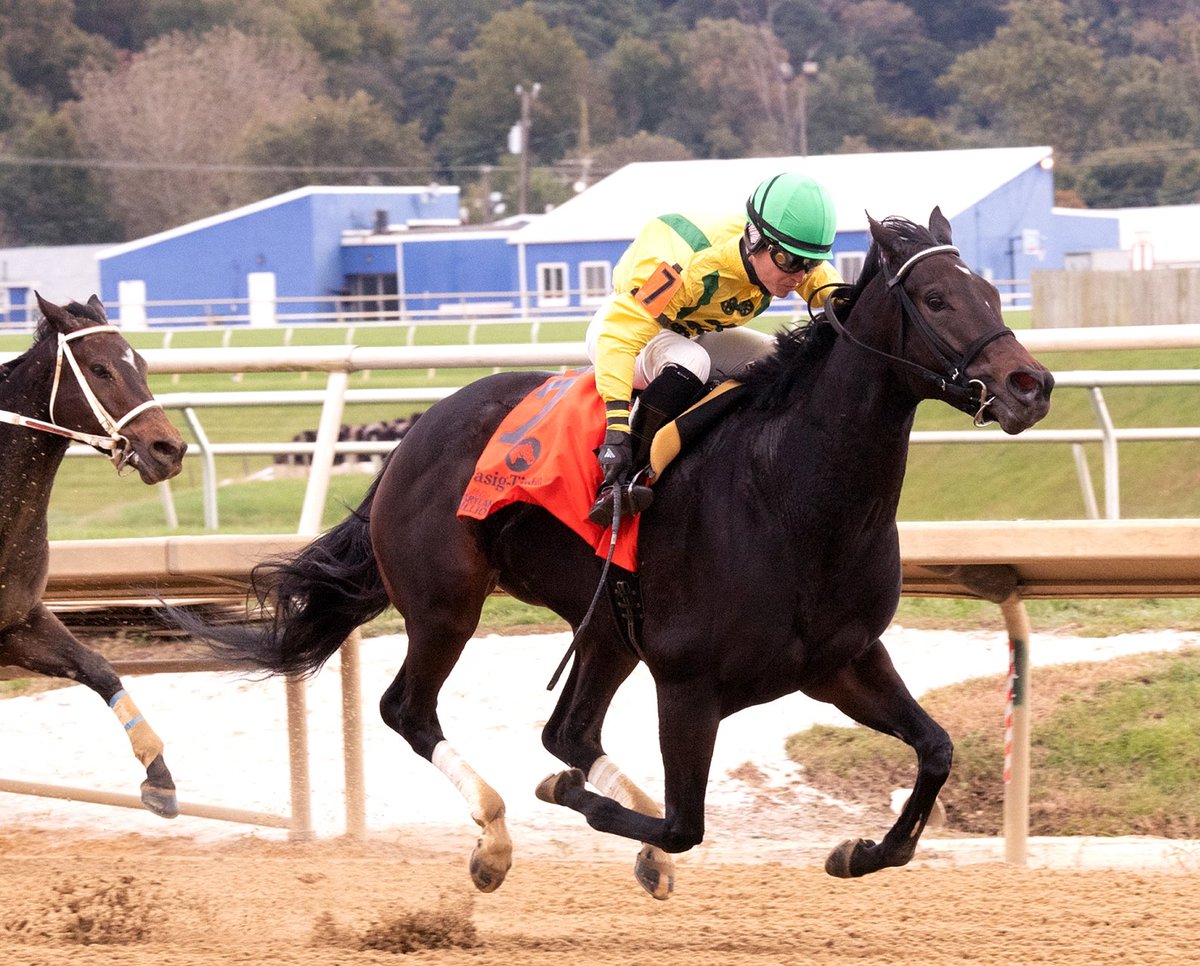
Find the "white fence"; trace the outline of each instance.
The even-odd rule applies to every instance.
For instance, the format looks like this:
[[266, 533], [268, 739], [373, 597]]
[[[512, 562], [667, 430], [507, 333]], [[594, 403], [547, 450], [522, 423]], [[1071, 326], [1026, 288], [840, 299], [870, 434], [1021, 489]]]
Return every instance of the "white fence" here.
[[[164, 393], [157, 396], [166, 408], [182, 412], [194, 435], [202, 469], [205, 527], [215, 531], [219, 526], [215, 456], [293, 454], [311, 456], [311, 473], [301, 514], [300, 532], [314, 532], [318, 528], [336, 455], [388, 453], [395, 442], [339, 442], [337, 438], [347, 403], [430, 404], [454, 391], [453, 386], [412, 389], [350, 389], [349, 373], [378, 369], [492, 368], [526, 366], [553, 368], [587, 364], [581, 343], [550, 343], [539, 345], [404, 347], [333, 346], [269, 348], [143, 350], [153, 373], [223, 373], [306, 371], [329, 373], [324, 390], [205, 393]], [[1031, 429], [1018, 436], [979, 430], [913, 432], [913, 444], [1004, 444], [1071, 443], [1084, 504], [1091, 518], [1101, 516], [1091, 475], [1081, 447], [1086, 443], [1100, 443], [1103, 456], [1103, 517], [1120, 519], [1119, 456], [1121, 443], [1200, 440], [1200, 426], [1149, 428], [1117, 427], [1109, 413], [1102, 390], [1120, 386], [1200, 385], [1200, 368], [1145, 371], [1093, 370], [1055, 373], [1057, 388], [1087, 391], [1096, 419], [1095, 427], [1061, 430]], [[281, 405], [320, 407], [317, 438], [314, 442], [276, 441], [225, 443], [210, 441], [199, 414], [205, 408], [277, 406]], [[1016, 335], [1033, 353], [1085, 349], [1200, 348], [1200, 325], [1023, 331]], [[164, 509], [169, 527], [174, 525], [174, 510], [164, 485]], [[69, 455], [92, 455], [89, 447], [73, 447]]]

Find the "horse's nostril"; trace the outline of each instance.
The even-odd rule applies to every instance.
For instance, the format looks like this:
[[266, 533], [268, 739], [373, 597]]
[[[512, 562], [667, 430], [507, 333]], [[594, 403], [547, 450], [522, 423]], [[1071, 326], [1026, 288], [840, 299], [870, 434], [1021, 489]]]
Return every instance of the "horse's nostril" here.
[[1028, 397], [1038, 394], [1042, 388], [1042, 381], [1034, 374], [1026, 370], [1018, 370], [1009, 375], [1008, 381], [1010, 388], [1017, 395]]
[[181, 440], [178, 444], [168, 440], [157, 440], [152, 444], [152, 448], [156, 455], [168, 460], [181, 459], [186, 452], [187, 448], [187, 443]]

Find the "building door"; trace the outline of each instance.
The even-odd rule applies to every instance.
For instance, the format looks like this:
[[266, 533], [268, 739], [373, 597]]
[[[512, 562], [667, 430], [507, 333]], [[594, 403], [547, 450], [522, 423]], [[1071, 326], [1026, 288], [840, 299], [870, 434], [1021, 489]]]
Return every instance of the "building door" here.
[[249, 325], [254, 326], [273, 325], [277, 323], [276, 306], [276, 277], [274, 272], [253, 272], [247, 274], [248, 307]]

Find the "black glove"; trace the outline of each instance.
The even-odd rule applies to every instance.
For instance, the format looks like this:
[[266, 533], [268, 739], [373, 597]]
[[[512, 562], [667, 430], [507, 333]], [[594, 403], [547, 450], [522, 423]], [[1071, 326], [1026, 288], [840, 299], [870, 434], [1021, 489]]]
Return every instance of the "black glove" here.
[[599, 465], [604, 473], [605, 485], [625, 483], [632, 469], [632, 439], [630, 433], [614, 430], [607, 430], [604, 439], [597, 452]]

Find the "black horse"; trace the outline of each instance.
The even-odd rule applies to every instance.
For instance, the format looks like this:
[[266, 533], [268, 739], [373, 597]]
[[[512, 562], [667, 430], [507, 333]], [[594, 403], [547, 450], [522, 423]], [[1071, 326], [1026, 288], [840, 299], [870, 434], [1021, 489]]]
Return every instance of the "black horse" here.
[[[543, 781], [538, 796], [581, 812], [593, 828], [645, 842], [634, 869], [649, 893], [666, 899], [672, 887], [671, 853], [689, 850], [703, 839], [705, 791], [718, 725], [729, 714], [798, 690], [914, 747], [920, 771], [908, 804], [880, 842], [855, 839], [836, 847], [825, 866], [833, 876], [856, 876], [908, 862], [951, 765], [952, 742], [909, 694], [879, 640], [898, 604], [901, 572], [895, 519], [915, 409], [922, 399], [939, 398], [1017, 434], [1047, 414], [1053, 379], [1002, 326], [998, 291], [959, 260], [946, 218], [935, 208], [928, 229], [896, 217], [870, 223], [874, 241], [861, 277], [822, 320], [779, 336], [774, 353], [746, 376], [742, 404], [667, 470], [641, 523], [638, 552], [643, 612], [639, 640], [628, 639], [613, 608], [599, 606], [578, 639], [573, 664], [542, 739], [546, 748], [570, 768]], [[263, 564], [255, 574], [258, 602], [275, 608], [265, 629], [190, 627], [255, 666], [282, 673], [315, 671], [353, 630], [393, 603], [405, 618], [409, 649], [399, 673], [381, 700], [382, 718], [458, 786], [483, 832], [470, 864], [475, 885], [486, 892], [499, 886], [512, 860], [502, 800], [448, 744], [437, 716], [438, 693], [476, 627], [485, 599], [497, 588], [562, 615], [576, 629], [583, 623], [604, 563], [587, 544], [542, 509], [524, 503], [507, 507], [478, 522], [456, 519], [456, 509], [483, 447], [505, 415], [547, 374], [502, 373], [479, 380], [429, 409], [396, 449], [357, 510], [293, 558]], [[657, 688], [660, 745], [665, 774], [665, 812], [634, 785], [601, 748], [601, 727], [611, 699], [640, 659], [647, 664]]]
[[83, 441], [108, 454], [119, 471], [127, 466], [135, 468], [145, 483], [154, 484], [177, 475], [187, 445], [152, 396], [147, 384], [145, 363], [108, 320], [97, 296], [82, 304], [55, 305], [37, 296], [43, 317], [29, 351], [0, 366], [0, 558], [0, 665], [14, 665], [43, 675], [68, 678], [88, 686], [108, 703], [127, 733], [134, 752], [147, 770], [140, 794], [147, 809], [168, 818], [178, 813], [174, 782], [162, 756], [163, 744], [130, 698], [108, 660], [80, 643], [41, 600], [47, 581], [49, 558], [47, 511], [54, 479], [71, 440]]

